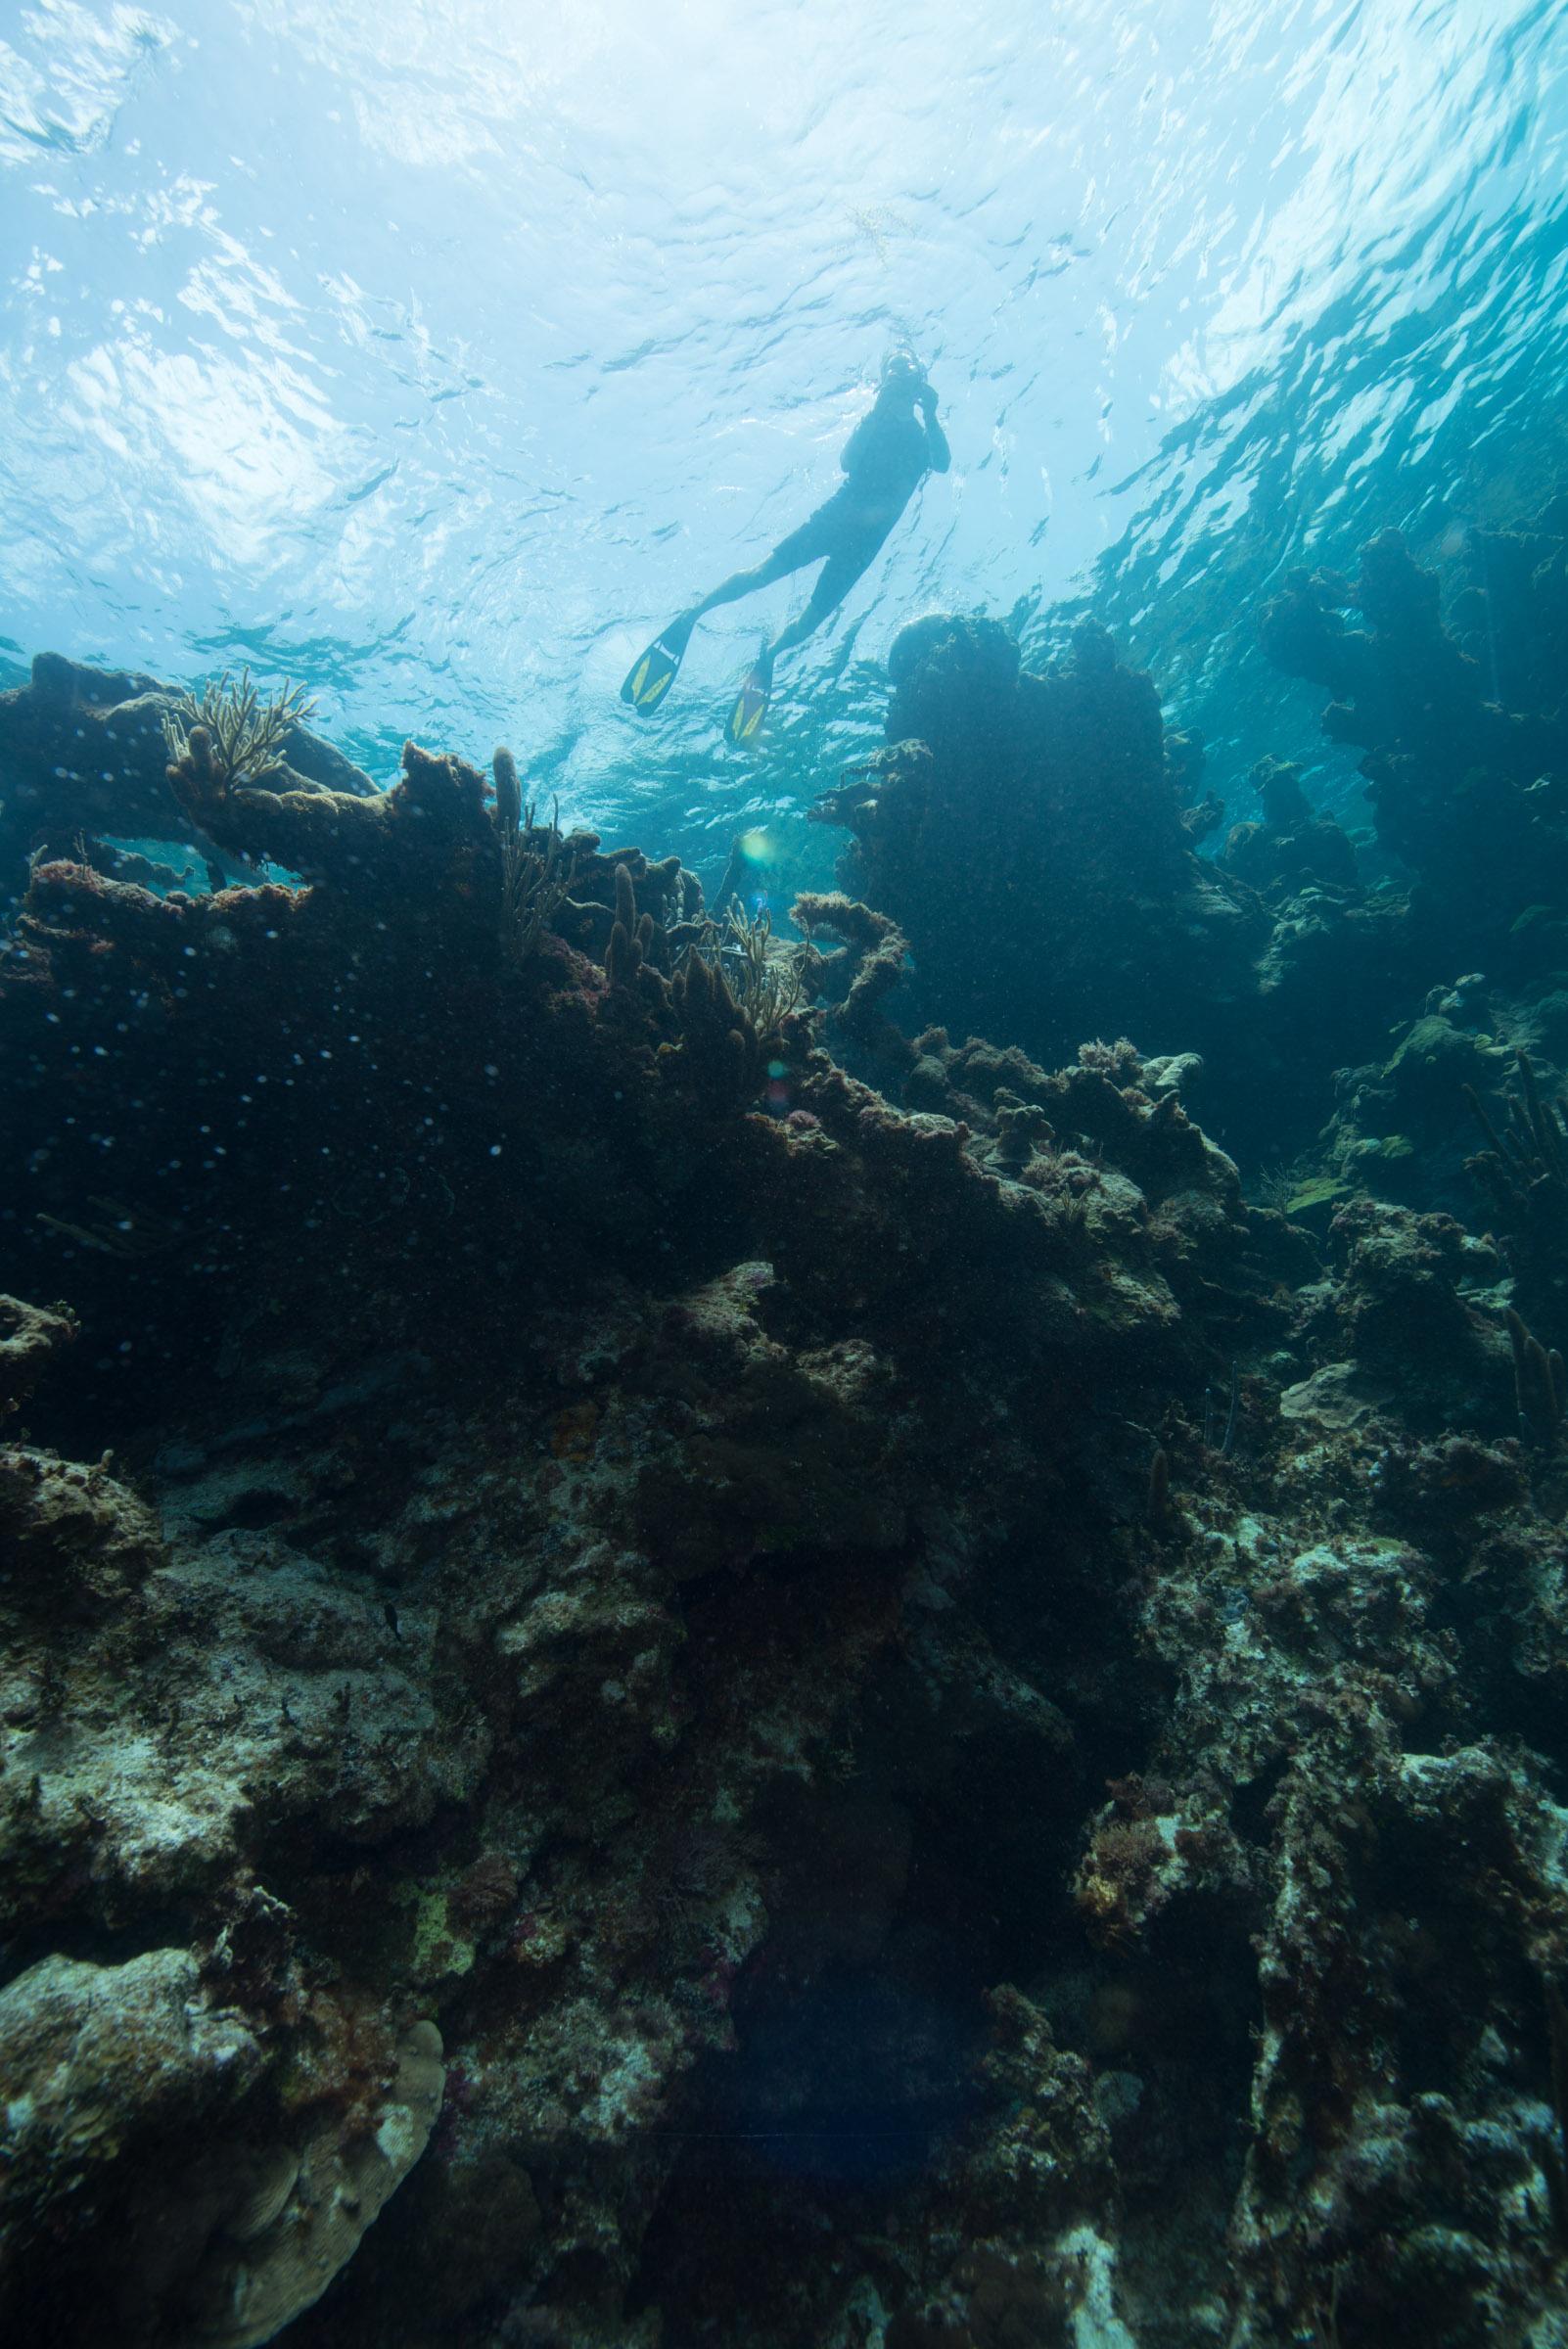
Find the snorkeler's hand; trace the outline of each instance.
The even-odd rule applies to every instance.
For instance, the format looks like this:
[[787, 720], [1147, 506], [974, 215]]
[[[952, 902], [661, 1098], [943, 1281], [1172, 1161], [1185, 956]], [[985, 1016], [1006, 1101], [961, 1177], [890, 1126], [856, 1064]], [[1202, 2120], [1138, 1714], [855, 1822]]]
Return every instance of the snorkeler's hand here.
[[929, 383], [922, 382], [915, 393], [916, 402], [928, 422], [934, 419], [938, 404], [937, 394]]

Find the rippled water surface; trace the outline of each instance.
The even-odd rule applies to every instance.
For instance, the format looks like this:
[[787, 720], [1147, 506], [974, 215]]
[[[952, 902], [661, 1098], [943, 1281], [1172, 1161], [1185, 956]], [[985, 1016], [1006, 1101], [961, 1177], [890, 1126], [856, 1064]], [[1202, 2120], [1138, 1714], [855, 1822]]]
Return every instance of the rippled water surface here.
[[[904, 619], [935, 604], [1011, 615], [1029, 638], [1052, 602], [1088, 592], [1212, 741], [1216, 781], [1235, 800], [1249, 760], [1311, 743], [1310, 705], [1270, 678], [1252, 650], [1259, 595], [1303, 550], [1345, 561], [1368, 528], [1398, 520], [1439, 551], [1470, 515], [1525, 512], [1563, 463], [1568, 38], [1559, 0], [1052, 1], [676, 1], [661, 12], [608, 0], [536, 12], [500, 0], [210, 0], [158, 8], [49, 0], [0, 12], [1, 655], [16, 666], [43, 647], [186, 678], [245, 661], [316, 689], [322, 727], [389, 777], [403, 734], [482, 758], [504, 737], [565, 810], [712, 866], [743, 816], [790, 813], [880, 730], [884, 653]], [[792, 528], [835, 483], [837, 453], [892, 341], [908, 338], [932, 370], [954, 452], [832, 628], [783, 669], [775, 718], [755, 755], [723, 748], [721, 714], [760, 631], [805, 600], [800, 580], [711, 622], [658, 721], [639, 724], [616, 698], [636, 646], [682, 603]]]

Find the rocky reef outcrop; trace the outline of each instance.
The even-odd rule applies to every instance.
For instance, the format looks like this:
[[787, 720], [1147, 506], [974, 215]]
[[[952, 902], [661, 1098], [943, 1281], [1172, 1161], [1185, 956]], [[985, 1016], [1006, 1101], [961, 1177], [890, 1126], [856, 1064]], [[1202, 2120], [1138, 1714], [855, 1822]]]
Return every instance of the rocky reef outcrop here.
[[[899, 655], [889, 750], [838, 797], [864, 891], [801, 900], [802, 946], [711, 919], [681, 863], [537, 823], [504, 753], [491, 775], [411, 744], [388, 795], [233, 771], [198, 726], [162, 777], [173, 807], [244, 885], [157, 892], [78, 857], [37, 859], [0, 964], [0, 1729], [1, 2324], [30, 2341], [574, 2349], [1290, 2349], [1541, 2348], [1562, 2304], [1568, 1891], [1564, 1398], [1549, 1231], [1567, 1137], [1549, 1061], [1468, 1061], [1472, 1157], [1512, 1221], [1342, 1184], [1308, 1226], [1258, 1199], [1189, 1108], [1197, 1043], [1223, 1059], [1286, 904], [1351, 887], [1336, 840], [1280, 777], [1232, 878], [1192, 856], [1191, 754], [1165, 741], [1152, 692], [1088, 632], [1052, 678], [1020, 677], [997, 632], [943, 624]], [[1131, 886], [1148, 908], [1148, 955], [1180, 995], [1160, 1018], [1126, 934], [1094, 941]]]
[[[1521, 1102], [1528, 1156], [1542, 1146], [1527, 1103], [1539, 1060], [1547, 1096], [1568, 1059], [1568, 728], [1563, 710], [1563, 499], [1551, 499], [1529, 530], [1471, 531], [1462, 557], [1467, 582], [1444, 605], [1440, 580], [1392, 530], [1366, 545], [1356, 576], [1296, 573], [1263, 614], [1264, 644], [1280, 667], [1331, 690], [1320, 723], [1327, 738], [1357, 750], [1388, 876], [1358, 904], [1344, 899], [1315, 928], [1315, 994], [1335, 1047], [1335, 1112], [1320, 1163], [1333, 1183], [1473, 1215], [1478, 1176], [1503, 1223], [1531, 1211], [1505, 1201], [1493, 1166], [1511, 1098]], [[1268, 960], [1298, 952], [1283, 921]]]
[[[28, 684], [0, 693], [0, 912], [12, 915], [26, 886], [29, 863], [66, 854], [116, 876], [166, 887], [198, 879], [208, 869], [220, 883], [224, 872], [212, 843], [169, 789], [165, 723], [187, 697], [149, 675], [97, 668], [54, 654], [36, 656]], [[283, 729], [278, 762], [294, 790], [325, 789], [367, 798], [375, 790], [370, 778], [326, 740], [297, 720]], [[134, 843], [187, 851], [196, 860], [177, 868], [158, 866]]]
[[1365, 547], [1354, 581], [1330, 573], [1295, 574], [1262, 618], [1265, 647], [1280, 668], [1327, 687], [1333, 696], [1320, 721], [1331, 740], [1359, 748], [1379, 840], [1416, 879], [1414, 912], [1434, 946], [1460, 953], [1483, 941], [1492, 950], [1527, 907], [1560, 908], [1568, 871], [1568, 718], [1563, 714], [1562, 500], [1554, 500], [1530, 533], [1473, 532], [1468, 555], [1475, 581], [1455, 607], [1456, 630], [1444, 625], [1438, 577], [1415, 562], [1400, 532], [1387, 530]]
[[811, 813], [853, 835], [838, 875], [845, 891], [892, 916], [909, 942], [916, 968], [913, 1001], [926, 1017], [960, 1035], [997, 1036], [1054, 1064], [1087, 1035], [1135, 1034], [1148, 1051], [1238, 1052], [1250, 1046], [1255, 963], [1267, 944], [1269, 920], [1255, 894], [1192, 852], [1207, 811], [1184, 805], [1202, 762], [1189, 743], [1167, 744], [1158, 700], [1149, 677], [1122, 666], [1110, 636], [1092, 621], [1080, 623], [1063, 660], [1040, 675], [1021, 670], [1016, 644], [996, 622], [934, 616], [902, 630], [891, 653], [887, 748], [848, 773]]
[[1337, 1111], [1337, 1131], [1313, 1173], [1328, 1183], [1372, 1180], [1395, 1196], [1438, 1157], [1443, 1205], [1467, 1197], [1465, 1088], [1494, 1089], [1519, 1047], [1559, 1067], [1568, 1056], [1562, 906], [1568, 890], [1568, 739], [1561, 705], [1561, 500], [1528, 532], [1474, 532], [1467, 559], [1472, 578], [1445, 622], [1439, 581], [1392, 531], [1367, 546], [1357, 578], [1296, 573], [1261, 615], [1264, 645], [1280, 668], [1330, 688], [1324, 734], [1359, 750], [1381, 858], [1368, 874], [1342, 825], [1311, 801], [1299, 765], [1266, 759], [1249, 778], [1261, 812], [1230, 829], [1217, 854], [1198, 852], [1224, 813], [1202, 790], [1202, 742], [1165, 727], [1153, 682], [1124, 665], [1105, 630], [1082, 621], [1039, 674], [1021, 669], [1016, 646], [997, 623], [935, 614], [903, 630], [891, 653], [887, 746], [847, 771], [811, 813], [852, 836], [838, 872], [844, 892], [895, 920], [912, 951], [905, 1025], [1011, 1042], [1050, 1065], [1087, 1036], [1130, 1035], [1152, 1055], [1193, 1055], [1186, 1098], [1225, 1146], [1249, 1162], [1297, 1165]]

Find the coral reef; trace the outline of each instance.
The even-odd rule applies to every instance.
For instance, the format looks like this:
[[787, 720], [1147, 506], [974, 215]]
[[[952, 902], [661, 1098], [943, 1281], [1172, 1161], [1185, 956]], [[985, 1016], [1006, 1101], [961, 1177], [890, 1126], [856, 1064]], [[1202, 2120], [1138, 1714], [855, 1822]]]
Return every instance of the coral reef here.
[[1239, 1049], [1254, 986], [1252, 964], [1268, 940], [1268, 918], [1253, 894], [1195, 856], [1178, 793], [1194, 789], [1201, 755], [1189, 744], [1168, 763], [1159, 704], [1149, 678], [1121, 666], [1109, 635], [1090, 621], [1079, 624], [1065, 660], [1039, 676], [1020, 671], [1016, 645], [996, 623], [933, 616], [901, 631], [890, 658], [889, 747], [848, 773], [811, 810], [816, 820], [850, 829], [853, 843], [839, 866], [842, 889], [895, 920], [914, 951], [918, 1012], [956, 1033], [998, 1036], [1050, 1063], [1067, 1056], [1085, 1034], [1135, 1034], [1149, 1051]]
[[[1509, 1120], [1503, 1092], [1511, 1058], [1539, 1060], [1547, 1091], [1568, 1056], [1563, 903], [1568, 865], [1568, 745], [1562, 711], [1562, 500], [1554, 498], [1529, 532], [1471, 531], [1465, 557], [1471, 584], [1453, 598], [1446, 625], [1439, 580], [1393, 531], [1367, 545], [1355, 580], [1330, 573], [1295, 574], [1263, 615], [1264, 643], [1282, 668], [1327, 686], [1334, 695], [1320, 721], [1330, 739], [1358, 749], [1388, 875], [1368, 893], [1315, 884], [1277, 924], [1265, 966], [1266, 988], [1283, 976], [1317, 1016], [1336, 1063], [1336, 1109], [1315, 1170], [1344, 1195], [1360, 1186], [1409, 1205], [1472, 1215], [1479, 1176], [1505, 1228], [1518, 1218], [1490, 1119]], [[1290, 823], [1275, 852], [1269, 820], [1227, 850], [1255, 879], [1308, 837]], [[1278, 799], [1276, 773], [1260, 773], [1263, 791]], [[1476, 1114], [1488, 1146], [1474, 1161]]]
[[[1530, 906], [1561, 906], [1568, 870], [1568, 721], [1560, 708], [1562, 671], [1543, 649], [1552, 641], [1551, 622], [1542, 613], [1530, 648], [1511, 661], [1498, 652], [1523, 634], [1521, 562], [1511, 544], [1478, 533], [1471, 554], [1481, 579], [1459, 606], [1474, 652], [1443, 625], [1438, 578], [1415, 562], [1400, 532], [1389, 530], [1365, 546], [1355, 581], [1327, 573], [1294, 574], [1263, 617], [1265, 647], [1280, 668], [1327, 687], [1334, 697], [1321, 715], [1327, 736], [1360, 749], [1379, 840], [1417, 879], [1414, 907], [1431, 950], [1464, 953], [1472, 942], [1494, 946]], [[1532, 584], [1548, 601], [1560, 573], [1562, 540], [1537, 538]], [[1532, 697], [1513, 707], [1500, 699], [1505, 687]], [[1360, 613], [1365, 628], [1348, 624], [1349, 610]], [[1493, 579], [1512, 590], [1494, 596]]]
[[1544, 1094], [1529, 1055], [1521, 1049], [1516, 1055], [1519, 1088], [1506, 1094], [1496, 1124], [1472, 1086], [1465, 1086], [1466, 1097], [1486, 1146], [1465, 1163], [1493, 1209], [1514, 1284], [1515, 1299], [1529, 1316], [1546, 1330], [1553, 1346], [1568, 1344], [1568, 1099]]
[[1223, 857], [1224, 867], [1252, 885], [1271, 903], [1286, 901], [1307, 886], [1339, 897], [1358, 894], [1359, 880], [1354, 851], [1347, 835], [1332, 817], [1314, 811], [1302, 787], [1300, 767], [1268, 758], [1253, 769], [1248, 781], [1261, 803], [1262, 820], [1235, 825], [1226, 840]]
[[[737, 916], [715, 925], [681, 863], [540, 820], [504, 751], [490, 775], [412, 744], [385, 796], [233, 760], [202, 723], [175, 739], [163, 815], [245, 883], [160, 894], [75, 853], [37, 859], [0, 964], [0, 2060], [5, 2076], [0, 2325], [39, 2344], [617, 2349], [1544, 2349], [1560, 2333], [1568, 1878], [1560, 1106], [1546, 993], [1424, 973], [1404, 898], [1367, 893], [1291, 768], [1260, 775], [1264, 817], [1200, 862], [1199, 745], [1164, 735], [1153, 692], [1092, 628], [1035, 679], [991, 623], [928, 621], [895, 647], [890, 743], [827, 804], [853, 836], [845, 892], [797, 901], [801, 944]], [[1381, 1042], [1348, 1073], [1331, 1155], [1276, 1205], [1254, 1204], [1227, 1139], [1288, 1113], [1242, 1097], [1266, 1073], [1324, 1101], [1342, 1038]], [[1313, 988], [1377, 968], [1371, 1007], [1306, 1028]]]
[[1153, 1056], [1193, 1055], [1194, 1103], [1224, 1146], [1249, 1157], [1290, 1155], [1309, 1143], [1333, 1107], [1332, 1072], [1369, 1061], [1421, 968], [1406, 900], [1362, 886], [1351, 841], [1337, 822], [1311, 807], [1297, 766], [1267, 760], [1252, 774], [1263, 817], [1233, 827], [1217, 858], [1195, 852], [1224, 813], [1213, 797], [1199, 801], [1204, 752], [1197, 738], [1165, 731], [1152, 680], [1123, 665], [1103, 628], [1081, 622], [1062, 659], [1038, 675], [1020, 671], [1016, 647], [994, 623], [932, 617], [904, 630], [893, 648], [887, 747], [853, 766], [810, 812], [853, 837], [838, 867], [844, 891], [898, 926], [913, 958], [910, 1018], [1015, 1044], [1048, 1066], [1068, 1057], [1084, 1036], [1131, 1035]]
[[170, 760], [177, 765], [190, 756], [192, 734], [201, 730], [229, 784], [257, 784], [286, 767], [288, 747], [315, 707], [303, 689], [287, 683], [276, 696], [264, 701], [246, 668], [237, 684], [228, 672], [208, 684], [200, 700], [190, 693], [181, 694], [163, 718], [163, 732]]
[[[220, 691], [209, 691], [204, 705], [149, 676], [95, 668], [43, 653], [33, 661], [30, 684], [0, 693], [0, 912], [13, 908], [26, 887], [29, 862], [63, 855], [79, 856], [116, 877], [178, 886], [192, 871], [163, 870], [125, 850], [126, 842], [147, 841], [194, 850], [204, 862], [215, 863], [214, 847], [171, 794], [167, 778], [166, 727], [212, 716], [227, 707]], [[369, 797], [374, 785], [344, 754], [300, 723], [298, 697], [282, 706], [264, 742], [269, 760], [276, 753], [296, 789], [319, 788]], [[250, 690], [248, 678], [233, 703]]]

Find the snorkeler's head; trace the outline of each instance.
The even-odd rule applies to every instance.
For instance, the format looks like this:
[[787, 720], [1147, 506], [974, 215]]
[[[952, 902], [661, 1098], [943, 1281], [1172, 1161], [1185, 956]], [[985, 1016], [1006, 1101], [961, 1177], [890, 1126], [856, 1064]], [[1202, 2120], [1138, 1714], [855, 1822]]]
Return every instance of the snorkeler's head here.
[[904, 346], [894, 349], [885, 359], [881, 368], [880, 392], [898, 393], [911, 392], [925, 381], [925, 371], [911, 350]]

